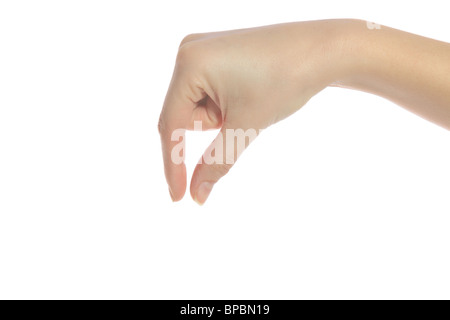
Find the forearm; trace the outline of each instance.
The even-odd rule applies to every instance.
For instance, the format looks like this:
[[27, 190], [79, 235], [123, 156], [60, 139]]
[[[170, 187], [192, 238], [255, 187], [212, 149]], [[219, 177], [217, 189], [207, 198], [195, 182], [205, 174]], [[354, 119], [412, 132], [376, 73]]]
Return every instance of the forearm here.
[[357, 20], [345, 20], [340, 25], [338, 45], [340, 46], [340, 67], [333, 85], [369, 92], [386, 98], [417, 114], [422, 117], [450, 130], [450, 44], [426, 38], [383, 26], [378, 26]]

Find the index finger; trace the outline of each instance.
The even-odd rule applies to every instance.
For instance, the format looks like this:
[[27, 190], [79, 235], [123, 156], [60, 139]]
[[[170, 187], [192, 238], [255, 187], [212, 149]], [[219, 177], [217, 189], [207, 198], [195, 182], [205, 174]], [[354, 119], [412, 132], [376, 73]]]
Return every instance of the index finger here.
[[166, 96], [158, 125], [161, 141], [165, 175], [171, 197], [173, 201], [178, 201], [183, 198], [186, 188], [186, 168], [184, 163], [185, 149], [185, 132], [191, 112], [190, 103], [187, 99], [183, 98], [181, 93], [172, 81]]

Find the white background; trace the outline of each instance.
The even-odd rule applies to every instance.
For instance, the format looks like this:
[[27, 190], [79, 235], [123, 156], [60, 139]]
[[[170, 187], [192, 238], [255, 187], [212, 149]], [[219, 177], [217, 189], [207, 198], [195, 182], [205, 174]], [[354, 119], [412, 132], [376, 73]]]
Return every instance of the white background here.
[[[189, 299], [450, 298], [450, 133], [376, 96], [335, 88], [326, 89], [292, 117], [266, 130], [247, 150], [229, 174], [215, 188], [207, 203], [201, 208], [187, 196], [179, 203], [171, 203], [164, 177], [157, 122], [170, 78], [179, 41], [188, 33], [232, 29], [292, 21], [332, 18], [356, 18], [365, 19], [449, 42], [450, 29], [446, 1], [210, 1], [0, 1], [0, 298], [184, 298]], [[215, 133], [189, 133], [187, 144], [188, 175]]]

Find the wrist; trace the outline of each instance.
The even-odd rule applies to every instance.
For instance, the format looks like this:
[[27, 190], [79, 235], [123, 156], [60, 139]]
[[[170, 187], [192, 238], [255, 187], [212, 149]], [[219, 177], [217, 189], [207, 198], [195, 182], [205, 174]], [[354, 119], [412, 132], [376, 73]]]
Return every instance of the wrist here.
[[[363, 46], [357, 31], [364, 27], [365, 22], [359, 20], [347, 19], [332, 19], [328, 20], [323, 20], [300, 22], [290, 24], [280, 25], [283, 30], [281, 38], [286, 39], [284, 46], [276, 46], [277, 50], [274, 50], [274, 56], [278, 56], [280, 51], [286, 53], [280, 61], [287, 61], [287, 67], [282, 68], [287, 76], [294, 79], [293, 83], [301, 83], [303, 88], [303, 93], [308, 91], [312, 95], [320, 91], [328, 86], [335, 86], [339, 85], [343, 86], [358, 74], [359, 64], [358, 60]], [[305, 72], [309, 80], [305, 83]], [[291, 39], [295, 39], [294, 43]]]
[[370, 58], [366, 51], [371, 51], [366, 47], [365, 40], [367, 30], [368, 22], [354, 19], [343, 19], [339, 20], [333, 20], [334, 27], [329, 39], [330, 45], [330, 62], [329, 66], [330, 70], [327, 86], [336, 86], [350, 88], [355, 88], [362, 79], [363, 75], [366, 76], [370, 63]]
[[370, 92], [374, 92], [382, 79], [389, 73], [393, 72], [390, 60], [392, 52], [385, 49], [388, 47], [392, 47], [394, 39], [388, 38], [391, 34], [390, 28], [366, 21], [353, 19], [341, 20], [333, 39], [336, 56], [335, 59], [334, 76], [328, 86], [335, 86]]

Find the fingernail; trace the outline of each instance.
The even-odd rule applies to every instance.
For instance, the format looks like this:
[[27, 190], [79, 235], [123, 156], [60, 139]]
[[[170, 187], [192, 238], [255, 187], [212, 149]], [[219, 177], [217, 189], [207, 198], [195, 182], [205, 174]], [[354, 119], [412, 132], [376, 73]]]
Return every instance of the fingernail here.
[[170, 188], [169, 186], [168, 190], [169, 189], [170, 196], [173, 202], [175, 202], [174, 197]]
[[214, 183], [208, 182], [202, 182], [199, 186], [196, 194], [196, 198], [194, 199], [199, 205], [203, 205], [207, 199], [214, 185]]

